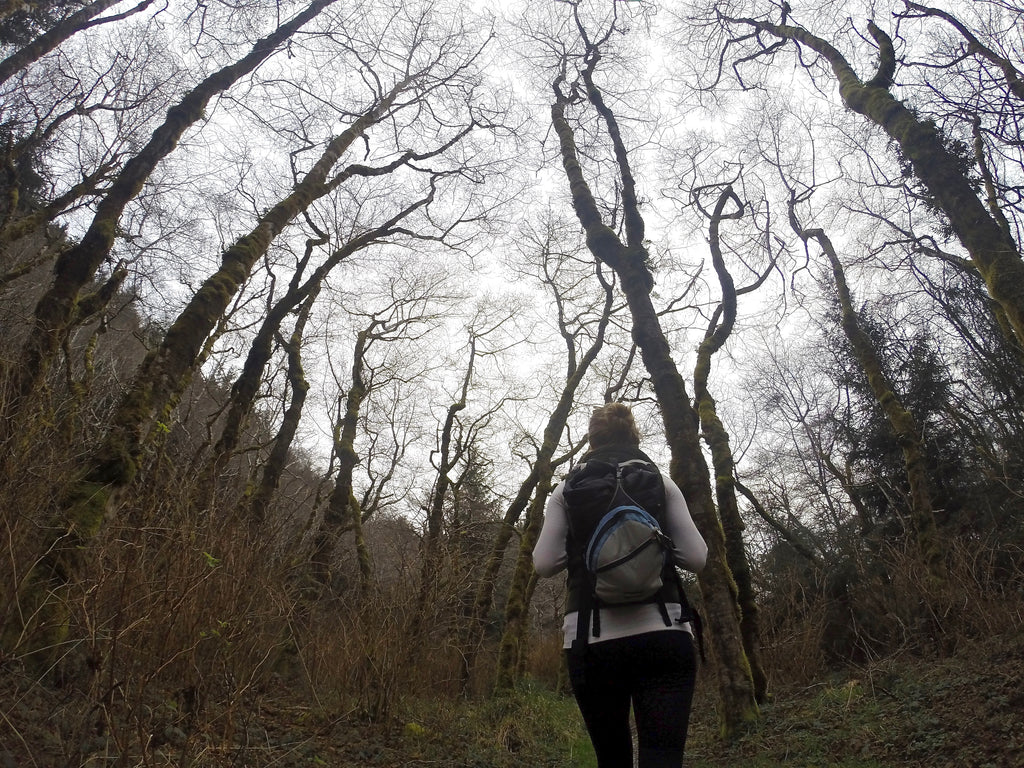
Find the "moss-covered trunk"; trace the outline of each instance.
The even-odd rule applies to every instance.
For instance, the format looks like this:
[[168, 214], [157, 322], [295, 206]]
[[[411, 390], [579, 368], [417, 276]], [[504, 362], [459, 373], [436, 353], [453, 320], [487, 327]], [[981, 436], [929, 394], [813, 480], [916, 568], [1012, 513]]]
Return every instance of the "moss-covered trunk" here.
[[[384, 99], [365, 112], [347, 129], [331, 141], [307, 174], [296, 184], [291, 193], [271, 208], [252, 231], [240, 238], [223, 253], [220, 268], [205, 281], [168, 330], [162, 342], [145, 357], [131, 385], [115, 412], [108, 436], [83, 474], [82, 484], [93, 503], [112, 509], [116, 503], [118, 492], [131, 482], [151, 424], [156, 420], [168, 418], [167, 410], [185, 388], [204, 342], [250, 274], [254, 265], [288, 223], [328, 190], [327, 175], [350, 145], [387, 110], [404, 86], [403, 81]], [[68, 498], [69, 503], [80, 503], [84, 495], [73, 488]]]
[[[731, 275], [726, 266], [721, 247], [720, 228], [722, 220], [742, 217], [744, 206], [728, 184], [720, 194], [712, 215], [709, 230], [709, 239], [713, 265], [718, 276], [722, 294], [720, 311], [716, 313], [698, 350], [694, 371], [695, 400], [704, 439], [710, 449], [715, 480], [714, 489], [725, 542], [726, 560], [735, 582], [740, 613], [740, 628], [743, 646], [750, 667], [755, 699], [760, 704], [768, 699], [768, 679], [762, 661], [760, 638], [759, 612], [743, 535], [745, 526], [740, 515], [736, 495], [734, 460], [728, 433], [718, 414], [716, 401], [711, 394], [708, 383], [713, 355], [723, 347], [731, 334], [737, 315], [737, 290]], [[731, 214], [725, 212], [731, 202], [737, 207]]]
[[634, 320], [634, 334], [661, 408], [666, 435], [671, 454], [670, 475], [683, 491], [693, 518], [708, 545], [708, 561], [698, 580], [703, 600], [705, 624], [710, 629], [712, 647], [718, 662], [717, 668], [723, 732], [730, 734], [759, 717], [750, 665], [743, 646], [737, 588], [729, 564], [724, 530], [715, 508], [707, 464], [700, 447], [699, 416], [691, 406], [684, 382], [678, 371], [649, 295], [640, 278], [623, 279], [623, 284]]
[[[422, 198], [407, 205], [386, 221], [351, 238], [336, 250], [305, 279], [304, 271], [311, 258], [313, 249], [328, 242], [327, 234], [307, 240], [304, 255], [284, 295], [270, 310], [252, 342], [241, 372], [233, 384], [223, 428], [213, 450], [213, 454], [197, 484], [195, 497], [200, 500], [210, 499], [213, 484], [237, 447], [273, 351], [272, 342], [285, 318], [302, 302], [318, 294], [324, 281], [334, 269], [350, 256], [395, 233], [400, 223], [410, 215], [431, 202], [434, 195], [432, 190]], [[353, 173], [351, 166], [341, 176]], [[378, 172], [360, 168], [360, 173]]]
[[77, 551], [97, 534], [108, 515], [115, 514], [121, 496], [134, 478], [152, 426], [166, 420], [187, 385], [203, 345], [256, 263], [282, 229], [314, 200], [328, 190], [327, 176], [346, 149], [389, 108], [411, 79], [406, 79], [355, 121], [347, 130], [333, 139], [305, 177], [295, 185], [291, 193], [265, 213], [254, 230], [240, 238], [223, 253], [219, 270], [206, 280], [168, 330], [161, 344], [148, 353], [114, 413], [104, 440], [83, 467], [77, 479], [64, 489], [47, 559], [55, 561], [40, 563], [40, 570], [51, 575], [31, 583], [49, 585], [41, 588], [60, 591], [77, 569]]
[[909, 498], [913, 535], [922, 558], [934, 580], [944, 580], [945, 543], [936, 526], [922, 430], [911, 413], [903, 404], [882, 367], [881, 361], [872, 341], [860, 326], [842, 264], [830, 239], [821, 229], [802, 230], [794, 223], [794, 227], [805, 240], [814, 238], [828, 257], [834, 279], [841, 312], [841, 326], [852, 347], [857, 361], [902, 450], [906, 475], [910, 492]]
[[208, 76], [168, 111], [165, 121], [155, 129], [149, 142], [135, 155], [128, 160], [97, 205], [93, 220], [81, 239], [62, 253], [56, 263], [53, 283], [36, 305], [33, 329], [23, 347], [11, 402], [12, 407], [20, 407], [42, 382], [54, 356], [72, 326], [80, 291], [88, 284], [110, 252], [121, 216], [128, 203], [136, 197], [158, 163], [174, 150], [184, 132], [201, 118], [210, 100], [256, 68], [297, 30], [336, 0], [315, 0], [305, 10], [256, 43], [250, 53], [238, 61]]
[[715, 495], [724, 535], [726, 560], [735, 582], [740, 613], [740, 628], [743, 647], [750, 667], [755, 699], [761, 704], [768, 700], [768, 680], [761, 653], [760, 626], [759, 611], [743, 535], [745, 527], [739, 512], [736, 495], [733, 457], [727, 431], [718, 416], [714, 400], [706, 390], [697, 394], [698, 406], [704, 438], [710, 448], [715, 479]]
[[[55, 49], [62, 43], [78, 32], [90, 26], [90, 21], [104, 11], [120, 2], [122, 0], [94, 0], [66, 18], [60, 21], [48, 30], [11, 54], [0, 63], [0, 84], [4, 83], [15, 74]], [[140, 12], [151, 4], [153, 0], [146, 0], [118, 18]]]
[[[614, 296], [611, 285], [602, 280], [605, 292], [605, 299], [594, 340], [583, 355], [577, 360], [575, 337], [566, 326], [566, 319], [560, 315], [559, 324], [567, 349], [567, 374], [565, 384], [555, 407], [549, 416], [533, 468], [521, 485], [514, 500], [509, 506], [495, 536], [485, 562], [482, 576], [477, 586], [467, 626], [467, 633], [463, 651], [466, 657], [466, 684], [475, 664], [475, 658], [485, 630], [484, 622], [493, 604], [496, 579], [504, 559], [507, 547], [515, 531], [515, 527], [538, 487], [551, 487], [554, 454], [562, 438], [579, 386], [603, 347]], [[555, 303], [561, 309], [561, 302]]]
[[[251, 343], [241, 371], [231, 388], [224, 424], [209, 461], [205, 465], [197, 481], [193, 496], [196, 506], [212, 502], [214, 484], [236, 449], [254, 402], [267, 365], [272, 357], [274, 340], [287, 316], [308, 297], [315, 297], [319, 292], [321, 280], [302, 283], [303, 272], [311, 257], [314, 248], [327, 242], [327, 236], [307, 239], [304, 255], [283, 296], [271, 307]], [[300, 313], [300, 317], [308, 317], [308, 301]]]
[[1018, 246], [1009, 232], [978, 196], [957, 160], [945, 147], [942, 134], [933, 122], [921, 120], [889, 91], [897, 65], [894, 48], [890, 37], [870, 21], [867, 28], [878, 45], [880, 61], [876, 74], [868, 81], [862, 81], [841, 53], [830, 44], [801, 27], [773, 24], [751, 19], [733, 19], [780, 38], [792, 40], [816, 52], [828, 62], [838, 83], [840, 95], [845, 105], [884, 130], [910, 162], [914, 173], [928, 191], [932, 199], [945, 215], [957, 237], [968, 252], [974, 265], [985, 281], [989, 293], [1005, 314], [1011, 332], [1008, 341], [1019, 357], [1024, 360], [1024, 266]]
[[522, 531], [515, 565], [510, 583], [505, 609], [505, 622], [500, 643], [496, 670], [495, 693], [510, 691], [519, 679], [523, 665], [523, 658], [528, 640], [527, 636], [529, 625], [529, 607], [536, 576], [533, 566], [532, 553], [542, 528], [545, 504], [552, 489], [551, 477], [553, 472], [548, 465], [540, 470], [533, 500], [528, 509]]
[[359, 459], [355, 446], [360, 409], [367, 394], [367, 388], [363, 378], [364, 358], [373, 326], [358, 333], [353, 353], [352, 380], [346, 397], [334, 449], [338, 462], [338, 470], [322, 523], [315, 537], [313, 557], [314, 574], [322, 587], [327, 585], [322, 577], [329, 572], [329, 565], [334, 559], [337, 540], [342, 529], [353, 532], [355, 550], [359, 573], [360, 592], [365, 595], [373, 577], [372, 562], [362, 529], [362, 510], [354, 495], [353, 474]]
[[289, 459], [291, 446], [299, 425], [309, 385], [305, 377], [301, 359], [302, 339], [308, 319], [319, 292], [317, 289], [306, 299], [301, 308], [291, 335], [285, 346], [288, 359], [287, 377], [292, 394], [275, 437], [269, 456], [263, 465], [260, 479], [247, 498], [243, 500], [244, 517], [248, 519], [250, 531], [258, 535], [262, 529], [268, 509]]

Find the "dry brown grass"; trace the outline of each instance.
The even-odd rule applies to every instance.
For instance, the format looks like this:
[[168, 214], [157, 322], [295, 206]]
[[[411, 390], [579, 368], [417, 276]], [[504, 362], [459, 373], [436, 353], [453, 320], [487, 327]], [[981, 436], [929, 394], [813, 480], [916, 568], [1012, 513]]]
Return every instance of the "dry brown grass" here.
[[[40, 546], [57, 515], [59, 491], [81, 458], [70, 450], [63, 421], [38, 422], [5, 454], [0, 492], [0, 619], [7, 630], [0, 677], [0, 753], [26, 766], [110, 764], [136, 765], [248, 763], [269, 765], [292, 729], [299, 744], [321, 744], [326, 735], [359, 723], [386, 733], [424, 701], [446, 710], [467, 694], [483, 698], [492, 688], [496, 636], [490, 632], [467, 679], [462, 618], [473, 585], [455, 560], [444, 565], [436, 593], [423, 601], [416, 586], [419, 570], [416, 560], [393, 562], [387, 578], [360, 595], [354, 572], [341, 552], [332, 589], [310, 589], [302, 539], [270, 526], [255, 536], [231, 503], [213, 509], [191, 502], [191, 473], [168, 452], [155, 450], [124, 506], [77, 555], [78, 572], [59, 596], [68, 622], [60, 642], [33, 653], [33, 623], [18, 595], [44, 554]], [[951, 544], [946, 578], [934, 579], [909, 551], [891, 547], [845, 577], [841, 590], [826, 575], [776, 574], [762, 609], [764, 655], [773, 688], [810, 686], [851, 663], [876, 665], [893, 655], [947, 658], [973, 639], [1018, 633], [1024, 623], [1023, 554], [995, 538]], [[531, 679], [552, 690], [563, 684], [561, 635], [550, 622], [532, 638], [526, 669]], [[703, 670], [695, 708], [706, 713], [715, 710], [714, 669]], [[526, 741], [522, 729], [506, 719], [495, 743], [510, 753]], [[267, 717], [283, 731], [271, 750]], [[297, 765], [309, 755], [295, 751]]]

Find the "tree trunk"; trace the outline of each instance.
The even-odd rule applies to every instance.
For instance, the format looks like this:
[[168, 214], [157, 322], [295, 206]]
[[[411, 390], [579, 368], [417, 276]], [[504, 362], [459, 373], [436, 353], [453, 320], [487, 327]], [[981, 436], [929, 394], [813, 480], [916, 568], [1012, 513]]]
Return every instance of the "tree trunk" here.
[[330, 142], [321, 156], [290, 194], [270, 209], [251, 232], [241, 237], [223, 253], [221, 267], [207, 279], [168, 330], [161, 344], [147, 355], [113, 417], [111, 429], [79, 482], [70, 490], [66, 503], [93, 517], [91, 509], [102, 515], [115, 509], [120, 493], [133, 479], [149, 428], [155, 419], [167, 419], [169, 410], [187, 386], [203, 343], [249, 275], [253, 266], [288, 223], [327, 191], [326, 176], [349, 146], [388, 109], [408, 82], [403, 80], [383, 99], [358, 118], [350, 127]]
[[122, 0], [94, 0], [35, 39], [0, 62], [0, 84], [4, 83], [15, 74], [55, 49], [62, 43], [78, 32], [97, 24], [121, 19], [144, 10], [151, 4], [153, 0], [145, 0], [125, 13], [96, 21], [91, 21], [95, 16], [120, 2]]
[[913, 534], [923, 561], [934, 579], [944, 581], [945, 544], [937, 529], [932, 502], [926, 455], [922, 438], [923, 432], [913, 416], [902, 403], [883, 369], [878, 355], [871, 340], [860, 326], [842, 264], [829, 237], [820, 229], [803, 229], [795, 217], [795, 201], [790, 202], [790, 222], [795, 232], [806, 242], [812, 238], [816, 241], [829, 259], [841, 310], [841, 324], [874, 396], [889, 422], [903, 453], [905, 470], [910, 490], [910, 504]]
[[352, 382], [346, 396], [345, 405], [334, 448], [338, 463], [338, 471], [321, 527], [316, 536], [312, 559], [314, 563], [329, 564], [333, 559], [339, 533], [342, 528], [348, 528], [353, 532], [359, 575], [360, 593], [365, 595], [373, 577], [372, 563], [362, 528], [361, 509], [353, 492], [353, 473], [359, 459], [355, 447], [360, 408], [367, 394], [367, 388], [363, 379], [364, 358], [368, 341], [375, 325], [375, 321], [370, 327], [359, 332], [353, 353]]
[[[237, 447], [244, 426], [250, 413], [266, 368], [272, 356], [272, 339], [289, 313], [305, 299], [318, 293], [324, 281], [335, 268], [350, 256], [400, 231], [400, 223], [414, 212], [432, 202], [435, 193], [432, 188], [425, 196], [407, 205], [388, 220], [353, 237], [335, 251], [303, 281], [304, 270], [311, 257], [313, 248], [327, 242], [328, 236], [318, 232], [318, 237], [307, 240], [304, 256], [291, 280], [284, 296], [271, 308], [252, 343], [241, 373], [233, 384], [225, 422], [211, 459], [197, 484], [196, 497], [200, 499], [209, 498], [215, 481]], [[349, 167], [342, 175], [375, 175], [392, 170], [400, 163], [393, 163], [379, 169]], [[426, 157], [433, 153], [418, 155], [407, 153], [402, 162], [411, 157]]]
[[[232, 386], [223, 428], [213, 450], [212, 456], [201, 471], [193, 492], [193, 502], [197, 507], [208, 505], [212, 502], [215, 482], [226, 466], [238, 445], [265, 371], [273, 352], [273, 340], [279, 333], [281, 325], [289, 313], [309, 296], [314, 296], [319, 293], [320, 282], [309, 282], [300, 290], [303, 271], [310, 258], [315, 247], [326, 242], [327, 236], [307, 239], [304, 256], [291, 279], [286, 294], [270, 308], [251, 344], [241, 371]], [[308, 310], [304, 306], [303, 312], [308, 318]]]
[[568, 349], [567, 378], [558, 402], [549, 417], [543, 433], [543, 439], [531, 472], [521, 485], [498, 530], [486, 560], [470, 613], [464, 653], [467, 659], [465, 685], [473, 668], [476, 654], [484, 633], [484, 621], [492, 606], [495, 584], [508, 544], [515, 532], [515, 526], [537, 488], [542, 486], [550, 488], [553, 470], [552, 461], [565, 429], [578, 389], [591, 365], [603, 347], [606, 330], [610, 319], [614, 294], [611, 286], [601, 278], [605, 293], [605, 300], [594, 341], [579, 361], [576, 361], [575, 338], [565, 325], [564, 317], [559, 318], [560, 328]]
[[908, 0], [904, 0], [907, 8], [923, 15], [942, 19], [957, 30], [968, 43], [968, 51], [972, 54], [982, 57], [998, 67], [1002, 72], [1010, 92], [1019, 100], [1024, 102], [1024, 80], [1012, 61], [986, 46], [957, 19], [943, 10], [922, 5]]
[[495, 693], [512, 691], [521, 674], [527, 639], [529, 608], [533, 585], [536, 581], [536, 573], [533, 567], [532, 553], [542, 527], [546, 501], [552, 490], [552, 469], [549, 465], [543, 468], [538, 461], [538, 481], [532, 503], [527, 512], [526, 521], [520, 539], [519, 548], [505, 609], [505, 624], [499, 648], [496, 673]]
[[304, 375], [301, 359], [301, 344], [306, 324], [319, 292], [319, 288], [310, 294], [302, 306], [289, 341], [284, 345], [288, 358], [288, 381], [291, 388], [291, 397], [276, 435], [268, 458], [264, 464], [261, 479], [247, 499], [243, 500], [244, 516], [248, 519], [250, 532], [258, 534], [262, 529], [270, 503], [277, 490], [289, 457], [292, 443], [298, 428], [309, 385]]
[[469, 358], [463, 379], [459, 399], [449, 405], [441, 432], [435, 467], [436, 477], [427, 512], [427, 524], [423, 545], [423, 559], [421, 571], [421, 605], [426, 605], [428, 597], [432, 594], [443, 529], [444, 513], [444, 502], [451, 484], [449, 474], [456, 465], [459, 453], [452, 447], [457, 416], [468, 405], [468, 392], [473, 376], [476, 354], [476, 336], [471, 332]]
[[588, 68], [583, 72], [589, 100], [604, 120], [614, 147], [620, 177], [626, 244], [605, 224], [580, 164], [573, 131], [564, 114], [569, 98], [562, 91], [564, 75], [554, 82], [555, 99], [551, 108], [552, 123], [557, 136], [574, 209], [586, 234], [587, 245], [595, 257], [617, 271], [633, 320], [633, 337], [638, 346], [661, 409], [666, 438], [671, 453], [670, 474], [683, 491], [691, 513], [709, 547], [707, 564], [699, 579], [712, 646], [718, 661], [718, 682], [723, 730], [728, 735], [759, 716], [749, 664], [742, 646], [736, 588], [727, 563], [723, 529], [714, 509], [707, 465], [700, 447], [698, 421], [650, 296], [653, 282], [644, 241], [644, 226], [627, 155], [614, 117], [591, 78], [599, 58], [599, 52], [591, 46], [588, 52]]
[[[740, 629], [744, 651], [750, 667], [755, 699], [760, 704], [768, 700], [768, 681], [761, 655], [759, 612], [743, 536], [745, 526], [740, 515], [736, 497], [734, 462], [728, 434], [717, 412], [717, 405], [707, 386], [713, 355], [724, 346], [734, 326], [737, 312], [737, 290], [723, 258], [719, 230], [722, 219], [742, 217], [743, 205], [729, 184], [719, 196], [710, 224], [710, 244], [712, 259], [722, 290], [721, 311], [716, 313], [704, 339], [698, 348], [694, 374], [695, 399], [704, 438], [710, 449], [715, 479], [715, 496], [725, 539], [725, 554], [729, 569], [735, 581], [740, 612]], [[731, 200], [739, 209], [730, 215], [723, 212]]]
[[[32, 589], [60, 591], [77, 569], [80, 549], [99, 532], [106, 518], [114, 513], [125, 490], [134, 478], [151, 426], [166, 418], [188, 384], [202, 345], [257, 262], [286, 224], [328, 190], [327, 176], [344, 151], [388, 109], [412, 78], [407, 78], [394, 87], [389, 94], [357, 119], [352, 126], [330, 142], [321, 157], [288, 196], [271, 208], [262, 218], [255, 229], [238, 240], [224, 252], [220, 269], [206, 280], [169, 329], [160, 345], [148, 353], [115, 411], [104, 440], [86, 464], [77, 480], [71, 482], [60, 500], [60, 514], [46, 559], [38, 569], [43, 578], [29, 580]], [[23, 596], [28, 602], [45, 602], [61, 612], [58, 599]], [[318, 0], [319, 8], [334, 0]]]

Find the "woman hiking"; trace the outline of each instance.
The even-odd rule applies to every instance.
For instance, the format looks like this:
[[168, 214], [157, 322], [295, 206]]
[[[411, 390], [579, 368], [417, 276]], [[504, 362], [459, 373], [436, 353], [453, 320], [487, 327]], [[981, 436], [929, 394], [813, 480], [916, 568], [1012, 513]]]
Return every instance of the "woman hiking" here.
[[[636, 722], [639, 768], [681, 768], [696, 674], [693, 623], [675, 567], [698, 573], [706, 562], [707, 548], [689, 513], [683, 494], [673, 480], [663, 477], [639, 446], [639, 433], [630, 409], [619, 402], [594, 409], [588, 428], [589, 451], [548, 499], [543, 527], [532, 556], [537, 574], [547, 578], [566, 570], [568, 591], [563, 631], [572, 688], [595, 751], [599, 768], [633, 768], [633, 747], [629, 719], [631, 706]], [[655, 594], [637, 603], [602, 599], [587, 559], [599, 538], [593, 532], [611, 516], [609, 510], [624, 499], [638, 517], [649, 511], [661, 529], [667, 562]]]

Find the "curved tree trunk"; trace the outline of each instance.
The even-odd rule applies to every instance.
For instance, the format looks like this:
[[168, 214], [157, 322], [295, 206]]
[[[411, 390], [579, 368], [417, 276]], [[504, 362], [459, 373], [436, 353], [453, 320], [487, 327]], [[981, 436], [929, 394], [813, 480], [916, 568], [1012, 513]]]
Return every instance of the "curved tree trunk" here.
[[564, 113], [571, 99], [563, 93], [564, 74], [554, 81], [555, 99], [551, 107], [551, 116], [571, 194], [573, 207], [586, 233], [587, 245], [595, 257], [616, 270], [633, 319], [633, 335], [650, 378], [661, 409], [666, 438], [671, 453], [670, 476], [682, 489], [692, 515], [709, 547], [707, 564], [699, 579], [712, 647], [716, 655], [723, 730], [728, 735], [759, 716], [750, 669], [742, 644], [735, 584], [727, 563], [724, 533], [714, 507], [707, 465], [700, 447], [698, 414], [694, 411], [650, 295], [653, 286], [644, 239], [644, 227], [628, 158], [616, 121], [592, 79], [600, 51], [588, 45], [587, 66], [583, 73], [588, 99], [603, 119], [613, 145], [621, 183], [623, 221], [626, 237], [625, 244], [602, 219], [600, 210], [582, 171], [572, 129]]
[[[450, 475], [457, 466], [464, 452], [457, 435], [459, 414], [466, 409], [476, 364], [477, 348], [477, 337], [474, 329], [469, 331], [469, 356], [457, 400], [449, 404], [438, 438], [437, 448], [431, 453], [431, 462], [436, 475], [426, 509], [426, 524], [420, 547], [420, 580], [416, 605], [410, 627], [410, 636], [419, 637], [424, 628], [429, 611], [436, 604], [441, 573], [445, 502], [453, 483]], [[412, 662], [423, 650], [415, 644], [409, 644], [408, 659]]]
[[495, 693], [510, 691], [521, 676], [527, 637], [530, 600], [537, 576], [533, 567], [532, 552], [542, 528], [546, 500], [552, 489], [552, 468], [549, 461], [539, 460], [536, 465], [538, 480], [533, 500], [527, 512], [525, 524], [522, 531], [515, 566], [511, 580], [505, 610], [505, 625], [499, 648], [496, 673]]
[[[350, 145], [385, 112], [412, 78], [407, 78], [354, 122], [347, 130], [333, 139], [305, 177], [294, 186], [292, 193], [272, 207], [260, 220], [255, 230], [240, 238], [224, 252], [219, 270], [206, 280], [169, 329], [161, 344], [148, 353], [111, 418], [111, 425], [103, 441], [85, 465], [77, 480], [73, 480], [64, 491], [47, 556], [36, 568], [38, 578], [30, 579], [23, 600], [29, 605], [48, 605], [56, 611], [56, 617], [44, 620], [51, 626], [63, 626], [61, 600], [51, 596], [69, 583], [77, 569], [80, 549], [99, 532], [108, 517], [116, 512], [121, 496], [134, 478], [151, 426], [167, 416], [188, 384], [204, 342], [248, 276], [252, 268], [282, 229], [314, 200], [328, 191], [327, 175]], [[72, 317], [78, 290], [69, 295], [67, 319]], [[52, 643], [44, 631], [36, 635], [43, 644]], [[37, 334], [34, 338], [56, 340], [59, 336]], [[73, 283], [56, 280], [66, 288]], [[320, 0], [324, 5], [334, 0]]]
[[[721, 312], [716, 312], [705, 337], [698, 349], [694, 373], [695, 398], [704, 439], [710, 448], [715, 481], [715, 495], [724, 535], [726, 560], [735, 581], [740, 612], [740, 628], [744, 650], [750, 667], [755, 699], [759, 704], [768, 700], [768, 681], [761, 655], [759, 612], [743, 536], [745, 526], [740, 515], [736, 495], [734, 462], [728, 433], [717, 412], [717, 405], [708, 387], [712, 356], [724, 346], [734, 326], [737, 312], [737, 290], [722, 255], [719, 230], [722, 219], [742, 217], [743, 205], [728, 184], [720, 195], [710, 222], [710, 244], [712, 259], [722, 290]], [[737, 211], [726, 215], [725, 208], [730, 201], [739, 206]]]
[[[136, 197], [157, 165], [174, 150], [184, 132], [201, 118], [211, 99], [257, 68], [301, 27], [336, 0], [315, 0], [304, 11], [255, 44], [251, 52], [238, 61], [208, 76], [167, 112], [167, 118], [154, 132], [149, 142], [126, 163], [98, 205], [92, 222], [80, 241], [61, 254], [57, 261], [53, 283], [36, 305], [34, 326], [23, 348], [14, 388], [13, 406], [19, 407], [42, 382], [54, 355], [71, 327], [79, 294], [92, 278], [110, 252], [121, 216], [129, 202]], [[86, 530], [100, 524], [99, 520], [82, 520], [77, 523]], [[213, 292], [218, 296], [224, 296], [224, 305], [231, 294], [219, 286]]]
[[279, 486], [282, 475], [287, 464], [293, 439], [297, 432], [309, 385], [305, 377], [301, 359], [301, 349], [302, 339], [308, 319], [319, 292], [318, 288], [308, 296], [301, 308], [289, 340], [283, 344], [288, 357], [288, 382], [291, 388], [291, 397], [274, 440], [272, 449], [264, 465], [260, 481], [252, 491], [250, 496], [243, 500], [243, 515], [248, 521], [250, 531], [257, 535], [262, 529], [270, 503]]
[[444, 520], [444, 502], [452, 483], [449, 474], [456, 466], [461, 455], [457, 446], [453, 445], [458, 415], [467, 407], [469, 389], [472, 382], [476, 359], [476, 336], [471, 331], [469, 341], [469, 358], [461, 386], [459, 399], [449, 405], [441, 431], [435, 467], [436, 477], [427, 512], [426, 529], [423, 545], [421, 576], [422, 605], [427, 605], [427, 598], [432, 593], [439, 559]]
[[[435, 193], [432, 188], [426, 195], [410, 204], [386, 221], [353, 237], [335, 251], [303, 281], [304, 271], [314, 248], [327, 242], [327, 235], [307, 240], [304, 256], [291, 280], [284, 296], [272, 306], [251, 344], [241, 372], [232, 386], [227, 412], [221, 432], [210, 459], [196, 484], [195, 498], [203, 502], [211, 497], [214, 483], [237, 448], [242, 432], [250, 414], [265, 371], [273, 352], [272, 342], [285, 318], [305, 299], [318, 293], [324, 281], [335, 268], [353, 254], [398, 232], [400, 223], [411, 214], [432, 202]], [[393, 164], [380, 169], [360, 168], [356, 171], [350, 166], [342, 175], [387, 172], [392, 169]]]
[[254, 265], [288, 223], [328, 190], [327, 175], [350, 145], [387, 110], [407, 84], [404, 80], [392, 89], [388, 96], [365, 112], [347, 129], [330, 142], [321, 156], [289, 195], [272, 207], [260, 220], [255, 229], [240, 238], [223, 253], [220, 269], [206, 280], [168, 330], [161, 344], [147, 355], [112, 419], [112, 427], [81, 479], [69, 492], [66, 503], [73, 516], [87, 516], [98, 525], [103, 515], [115, 508], [121, 491], [132, 481], [151, 422], [167, 417], [167, 412], [187, 385], [203, 343], [249, 275]]
[[[542, 486], [550, 488], [553, 470], [552, 460], [566, 426], [578, 389], [591, 365], [602, 349], [614, 297], [612, 287], [599, 276], [605, 291], [605, 299], [596, 334], [593, 342], [578, 362], [575, 346], [575, 335], [566, 327], [564, 315], [559, 317], [559, 326], [568, 351], [567, 375], [565, 385], [554, 409], [548, 419], [534, 465], [505, 514], [486, 559], [482, 576], [478, 584], [469, 617], [464, 653], [466, 660], [463, 684], [467, 684], [474, 665], [476, 654], [484, 633], [484, 622], [492, 606], [496, 579], [504, 558], [506, 549], [515, 531], [515, 526], [538, 488]], [[527, 554], [532, 553], [532, 545]], [[522, 593], [516, 599], [522, 599]]]
[[326, 582], [319, 580], [329, 572], [328, 566], [334, 557], [338, 535], [342, 529], [353, 531], [359, 574], [360, 593], [365, 594], [370, 585], [373, 574], [372, 563], [362, 528], [361, 510], [353, 492], [353, 473], [359, 459], [355, 447], [360, 408], [367, 394], [367, 388], [363, 378], [364, 357], [376, 320], [370, 327], [359, 332], [353, 353], [352, 382], [346, 396], [344, 409], [334, 448], [338, 463], [338, 471], [321, 526], [314, 539], [314, 550], [311, 558], [320, 586], [325, 588]]
[[904, 0], [907, 7], [919, 14], [943, 19], [959, 33], [968, 44], [968, 49], [970, 53], [981, 57], [1000, 68], [1006, 81], [1009, 91], [1024, 104], [1024, 80], [1012, 61], [1001, 55], [984, 44], [957, 19], [943, 10]]
[[153, 0], [145, 0], [126, 12], [115, 16], [93, 21], [94, 17], [118, 3], [122, 0], [95, 0], [60, 22], [47, 31], [10, 55], [0, 63], [0, 85], [5, 82], [18, 72], [55, 49], [62, 43], [78, 32], [95, 25], [121, 19], [139, 12], [150, 6]]
[[[287, 315], [308, 297], [313, 298], [319, 293], [320, 283], [307, 283], [304, 291], [300, 289], [303, 273], [315, 247], [324, 244], [328, 237], [307, 238], [304, 255], [288, 285], [285, 295], [270, 308], [251, 343], [240, 373], [231, 387], [224, 424], [209, 461], [202, 467], [193, 492], [193, 503], [196, 507], [212, 504], [215, 483], [232, 456], [241, 438], [242, 431], [250, 413], [266, 368], [273, 354], [273, 344]], [[299, 318], [307, 317], [311, 303], [306, 300]], [[289, 352], [289, 365], [293, 359]]]

